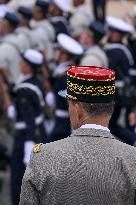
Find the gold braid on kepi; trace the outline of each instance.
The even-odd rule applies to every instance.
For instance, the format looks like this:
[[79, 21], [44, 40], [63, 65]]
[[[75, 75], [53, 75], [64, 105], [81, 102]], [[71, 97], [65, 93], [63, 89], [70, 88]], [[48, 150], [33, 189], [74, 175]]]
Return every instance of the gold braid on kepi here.
[[115, 88], [115, 73], [113, 70], [101, 67], [91, 66], [72, 66], [68, 69], [67, 76], [67, 90], [66, 97], [70, 100], [74, 100], [82, 102], [93, 103], [106, 103], [111, 102], [114, 100]]

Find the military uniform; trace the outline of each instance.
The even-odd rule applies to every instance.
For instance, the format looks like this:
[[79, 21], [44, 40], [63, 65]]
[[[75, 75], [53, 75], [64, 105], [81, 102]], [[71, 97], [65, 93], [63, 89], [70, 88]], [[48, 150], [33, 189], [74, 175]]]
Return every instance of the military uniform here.
[[53, 45], [51, 41], [50, 42], [47, 35], [46, 37], [46, 33], [44, 29], [39, 27], [40, 28], [34, 29], [29, 33], [30, 35], [30, 36], [32, 43], [32, 47], [37, 50], [41, 51], [45, 57], [45, 59], [48, 61], [46, 62], [50, 62], [53, 58]]
[[[102, 205], [134, 205], [135, 201], [136, 179], [136, 174], [135, 170], [136, 166], [136, 152], [135, 148], [125, 144], [115, 139], [110, 133], [109, 129], [99, 124], [84, 124], [72, 133], [71, 137], [52, 143], [44, 145], [38, 145], [34, 147], [30, 162], [28, 166], [23, 179], [21, 196], [20, 201], [20, 205], [30, 204], [42, 205], [46, 204], [55, 205], [59, 204], [70, 205], [95, 205], [93, 204]], [[72, 100], [77, 103], [82, 102], [93, 104], [94, 103], [104, 103], [113, 102], [115, 90], [115, 75], [114, 71], [98, 67], [71, 66], [67, 73], [67, 91], [65, 96], [70, 100]], [[97, 119], [100, 117], [100, 123], [103, 117], [98, 114]], [[58, 94], [64, 95], [64, 91]], [[73, 117], [74, 113], [71, 113], [71, 118]], [[93, 121], [90, 115], [89, 119]]]
[[[71, 56], [71, 60], [67, 61], [65, 61], [62, 63], [58, 64], [58, 65], [54, 70], [53, 75], [55, 83], [54, 84], [54, 92], [56, 100], [55, 115], [55, 126], [49, 138], [49, 142], [51, 142], [67, 137], [71, 132], [70, 120], [69, 118], [68, 107], [66, 99], [64, 99], [57, 95], [60, 90], [66, 89], [66, 78], [67, 80], [66, 74], [68, 67], [73, 64], [73, 60]], [[65, 52], [72, 54], [78, 55], [82, 54], [83, 50], [83, 49], [80, 44], [71, 37], [65, 34], [62, 33], [57, 36], [58, 45], [59, 49], [61, 49], [65, 50]]]
[[[129, 79], [129, 69], [134, 67], [134, 60], [132, 55], [131, 52], [128, 47], [121, 42], [110, 42], [110, 41], [104, 46], [104, 50], [105, 50], [109, 60], [109, 67], [116, 71], [116, 89], [117, 91], [115, 97], [115, 107], [114, 112], [110, 121], [110, 122], [109, 126], [112, 133], [113, 134], [125, 142], [131, 145], [135, 144], [136, 138], [136, 137], [134, 133], [125, 128], [123, 128], [118, 124], [118, 120], [120, 116], [122, 108], [125, 107], [123, 108], [129, 109], [129, 102], [127, 97], [126, 96], [125, 90], [127, 85], [125, 84], [127, 80], [128, 77]], [[130, 25], [123, 21], [119, 19], [117, 19], [113, 17], [107, 17], [107, 22], [109, 26], [110, 29], [114, 29], [122, 33], [128, 33], [132, 31], [131, 25]]]
[[106, 54], [100, 47], [101, 46], [96, 45], [94, 46], [90, 47], [92, 48], [87, 49], [83, 57], [80, 62], [80, 65], [90, 65], [99, 66], [108, 67], [108, 60]]
[[[48, 37], [49, 41], [54, 41], [55, 37], [55, 32], [53, 27], [47, 18], [46, 19], [44, 18], [40, 20], [34, 22], [33, 29], [42, 28], [44, 29], [47, 37]], [[38, 7], [42, 10], [40, 11], [46, 14], [48, 13], [48, 10], [49, 2], [41, 0], [37, 0], [35, 3], [35, 7]]]
[[[20, 19], [20, 26], [16, 29], [16, 33], [17, 33], [19, 37], [17, 38], [20, 38], [20, 42], [19, 43], [20, 45], [25, 47], [24, 51], [21, 51], [22, 53], [29, 48], [33, 48], [33, 46], [31, 37], [30, 33], [31, 35], [30, 21], [32, 18], [33, 14], [31, 9], [27, 7], [23, 6], [19, 6], [17, 11]], [[22, 23], [22, 18], [24, 22], [24, 18], [25, 19], [26, 25], [23, 24], [23, 27], [21, 23]], [[23, 41], [23, 46], [22, 44]], [[22, 41], [21, 39], [22, 37]]]
[[74, 12], [72, 14], [69, 20], [70, 28], [73, 32], [76, 32], [76, 29], [80, 27], [85, 27], [89, 26], [94, 19], [94, 17], [88, 8], [84, 5], [79, 5], [81, 6], [76, 7]]
[[58, 65], [55, 69], [53, 74], [54, 82], [54, 86], [55, 102], [55, 126], [49, 138], [49, 142], [52, 142], [61, 139], [65, 138], [70, 135], [71, 131], [70, 120], [69, 118], [68, 107], [66, 99], [63, 98], [58, 95], [58, 93], [61, 89], [62, 90], [66, 89], [66, 73], [69, 66], [70, 65], [72, 64], [72, 61], [71, 61]]
[[[2, 40], [2, 42], [0, 46], [0, 69], [2, 69], [7, 73], [6, 78], [7, 76], [7, 81], [11, 83], [15, 83], [18, 78], [20, 74], [19, 66], [20, 58], [20, 50], [19, 46], [16, 41], [17, 41], [17, 37], [15, 33], [9, 33], [11, 34], [7, 34]], [[18, 26], [19, 20], [17, 16], [13, 13], [10, 13], [8, 11], [5, 15], [3, 20], [9, 21], [15, 29]]]
[[[56, 36], [60, 33], [64, 33], [67, 34], [69, 33], [69, 22], [67, 21], [66, 14], [64, 17], [63, 13], [68, 14], [68, 13], [70, 10], [70, 1], [66, 1], [62, 0], [62, 1], [57, 0], [53, 0], [50, 5], [49, 9], [49, 13], [52, 13], [51, 14], [51, 15], [50, 19], [49, 19], [55, 30]], [[50, 7], [51, 8], [53, 7], [54, 12], [56, 9], [60, 10], [60, 16], [59, 14], [57, 15], [51, 12], [50, 11]], [[57, 42], [57, 39], [56, 40]]]
[[106, 31], [104, 26], [103, 25], [100, 21], [93, 21], [90, 26], [88, 28], [88, 32], [89, 30], [92, 34], [92, 38], [94, 42], [89, 48], [85, 48], [85, 51], [83, 56], [80, 62], [80, 64], [86, 66], [84, 65], [100, 66], [104, 67], [108, 67], [108, 59], [104, 50], [100, 47], [99, 43], [102, 38], [105, 34]]
[[[15, 88], [14, 89], [16, 114], [15, 119], [15, 136], [14, 140], [12, 156], [11, 165], [11, 179], [12, 197], [13, 205], [18, 205], [19, 201], [19, 196], [21, 187], [21, 183], [27, 161], [30, 158], [29, 153], [36, 142], [37, 143], [42, 142], [46, 143], [46, 135], [44, 125], [44, 116], [43, 112], [44, 102], [44, 91], [43, 86], [40, 80], [34, 75], [25, 75], [25, 76], [20, 83], [16, 84]], [[24, 55], [28, 53], [29, 55], [29, 50], [27, 50]], [[31, 55], [31, 51], [30, 49], [30, 53]], [[33, 61], [36, 59], [32, 59]]]
[[55, 32], [53, 27], [49, 21], [47, 20], [40, 20], [42, 21], [35, 22], [35, 25], [33, 29], [39, 28], [43, 28], [45, 31], [46, 35], [50, 41], [53, 41], [55, 38]]

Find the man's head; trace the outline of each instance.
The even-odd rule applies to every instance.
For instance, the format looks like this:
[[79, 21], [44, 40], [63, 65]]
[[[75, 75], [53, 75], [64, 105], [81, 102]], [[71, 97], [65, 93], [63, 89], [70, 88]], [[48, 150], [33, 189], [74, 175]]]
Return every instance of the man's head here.
[[109, 121], [113, 111], [114, 105], [114, 101], [115, 85], [114, 81], [115, 79], [115, 75], [114, 71], [107, 69], [99, 67], [88, 66], [86, 67], [79, 66], [77, 67], [73, 66], [68, 70], [67, 75], [67, 93], [66, 95], [68, 100], [70, 117], [71, 123], [73, 128], [76, 129], [80, 127], [81, 125], [86, 124], [100, 124], [98, 125], [108, 126]]
[[17, 27], [19, 23], [19, 19], [17, 15], [15, 13], [7, 12], [4, 17], [3, 20], [3, 32], [5, 35], [8, 34], [15, 32], [14, 31]]
[[59, 64], [62, 63], [69, 61], [71, 61], [72, 60], [74, 56], [82, 55], [83, 53], [83, 49], [79, 42], [78, 42], [70, 36], [66, 34], [60, 33], [57, 37], [57, 41], [58, 45], [57, 46], [54, 50], [55, 51], [54, 54], [55, 59]]
[[33, 17], [33, 13], [31, 9], [29, 7], [21, 6], [20, 6], [17, 11], [18, 13], [18, 14], [20, 21], [19, 25], [20, 27], [25, 26], [29, 26], [29, 23], [32, 17]]
[[79, 40], [82, 45], [86, 48], [88, 48], [96, 44], [99, 44], [99, 42], [105, 34], [106, 32], [104, 25], [103, 26], [102, 22], [98, 21], [93, 21], [95, 22], [92, 22], [90, 26], [88, 28], [84, 29], [80, 35]]
[[48, 13], [49, 3], [49, 2], [42, 0], [37, 0], [34, 7], [34, 18], [36, 21], [40, 21], [46, 18]]
[[93, 103], [95, 104], [81, 102], [73, 101], [69, 100], [68, 102], [69, 108], [70, 118], [71, 124], [74, 130], [80, 127], [81, 125], [90, 123], [91, 124], [100, 124], [104, 126], [108, 126], [108, 124], [114, 109], [114, 102], [104, 103]]
[[22, 61], [20, 63], [21, 72], [25, 75], [31, 74], [35, 74], [39, 72], [39, 68], [40, 70], [43, 64], [43, 57], [41, 53], [39, 51], [31, 49], [27, 49], [29, 50], [26, 50], [24, 54], [22, 56]]
[[122, 19], [117, 18], [110, 16], [109, 15], [106, 19], [109, 30], [108, 35], [109, 41], [112, 43], [117, 43], [122, 41], [122, 39], [124, 36], [125, 35], [129, 33], [133, 32], [133, 26], [129, 24]]

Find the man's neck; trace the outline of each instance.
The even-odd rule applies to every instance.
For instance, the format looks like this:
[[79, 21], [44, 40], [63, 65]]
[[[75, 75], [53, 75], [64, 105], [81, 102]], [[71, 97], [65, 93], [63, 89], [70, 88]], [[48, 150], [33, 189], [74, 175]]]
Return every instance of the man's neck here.
[[109, 117], [105, 116], [101, 117], [102, 118], [98, 117], [92, 118], [90, 120], [90, 116], [88, 116], [84, 118], [81, 122], [80, 128], [82, 125], [89, 124], [91, 124], [100, 125], [104, 127], [108, 127], [109, 121]]

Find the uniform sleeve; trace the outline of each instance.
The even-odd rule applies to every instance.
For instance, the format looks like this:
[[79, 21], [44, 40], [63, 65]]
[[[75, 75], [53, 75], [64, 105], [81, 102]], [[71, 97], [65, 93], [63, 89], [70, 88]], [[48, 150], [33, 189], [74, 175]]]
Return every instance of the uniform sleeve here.
[[35, 137], [35, 109], [33, 105], [33, 100], [35, 100], [33, 94], [30, 94], [32, 93], [26, 90], [22, 90], [24, 91], [20, 91], [18, 97], [19, 98], [18, 105], [18, 109], [20, 113], [22, 120], [22, 121], [26, 123], [26, 141], [34, 141]]
[[27, 167], [22, 181], [21, 193], [20, 197], [20, 201], [19, 205], [40, 205], [39, 192], [36, 185], [36, 180], [40, 183], [38, 179], [39, 175], [35, 169], [34, 162], [32, 158], [34, 157], [31, 157], [30, 163]]
[[[130, 67], [130, 66], [127, 56], [123, 53], [125, 52], [118, 50], [120, 51], [114, 51], [112, 57], [111, 59], [110, 57], [109, 63], [109, 67], [113, 69], [123, 77], [128, 75], [128, 71]], [[115, 52], [117, 53], [114, 53]]]

